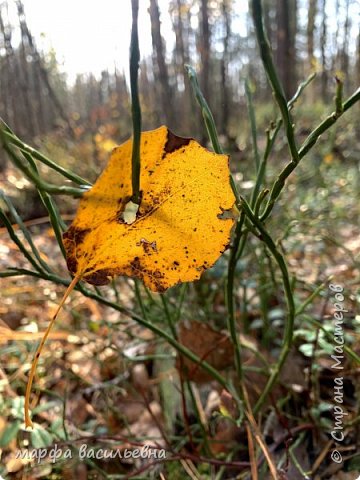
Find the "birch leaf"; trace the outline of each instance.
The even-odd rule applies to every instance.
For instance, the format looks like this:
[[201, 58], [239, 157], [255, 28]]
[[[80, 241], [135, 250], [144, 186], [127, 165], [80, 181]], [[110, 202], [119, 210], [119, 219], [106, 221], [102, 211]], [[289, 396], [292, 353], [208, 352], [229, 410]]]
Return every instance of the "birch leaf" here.
[[204, 270], [212, 266], [229, 244], [230, 234], [234, 221], [233, 217], [224, 213], [233, 207], [235, 200], [229, 181], [228, 157], [210, 152], [192, 139], [175, 136], [167, 127], [163, 126], [155, 130], [142, 133], [140, 154], [141, 162], [140, 188], [142, 196], [138, 210], [130, 222], [127, 216], [132, 193], [131, 180], [131, 163], [132, 143], [131, 139], [114, 149], [107, 166], [95, 184], [81, 199], [76, 217], [63, 237], [69, 271], [75, 276], [92, 284], [99, 285], [107, 284], [113, 276], [120, 275], [140, 278], [152, 291], [161, 292], [178, 283], [197, 280]]

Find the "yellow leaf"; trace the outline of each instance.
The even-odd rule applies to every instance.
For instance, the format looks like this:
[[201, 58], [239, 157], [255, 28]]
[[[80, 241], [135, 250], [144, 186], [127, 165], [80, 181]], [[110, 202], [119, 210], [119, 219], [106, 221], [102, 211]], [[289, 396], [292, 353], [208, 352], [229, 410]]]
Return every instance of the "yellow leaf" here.
[[123, 275], [140, 278], [151, 290], [161, 292], [178, 283], [198, 279], [203, 271], [212, 266], [228, 245], [234, 220], [232, 215], [222, 215], [224, 211], [232, 210], [235, 200], [229, 181], [228, 156], [209, 152], [192, 139], [178, 137], [164, 126], [155, 130], [142, 133], [140, 154], [141, 162], [140, 186], [142, 198], [135, 220], [130, 224], [124, 220], [124, 211], [132, 196], [131, 169], [132, 140], [129, 140], [113, 150], [109, 163], [93, 187], [82, 197], [75, 220], [63, 237], [69, 271], [79, 278], [96, 285], [105, 285], [114, 275]]

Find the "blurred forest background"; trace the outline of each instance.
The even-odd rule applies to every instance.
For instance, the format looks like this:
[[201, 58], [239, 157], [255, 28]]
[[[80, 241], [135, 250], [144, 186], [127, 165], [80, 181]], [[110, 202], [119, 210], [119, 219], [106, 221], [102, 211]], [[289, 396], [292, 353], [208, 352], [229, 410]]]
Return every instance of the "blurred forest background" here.
[[[272, 97], [258, 53], [254, 29], [246, 2], [231, 0], [171, 0], [161, 12], [157, 0], [148, 0], [148, 19], [151, 23], [152, 55], [141, 59], [140, 87], [144, 129], [152, 129], [164, 123], [179, 134], [205, 140], [205, 130], [192, 96], [184, 65], [190, 63], [198, 70], [202, 90], [212, 109], [219, 132], [233, 149], [245, 149], [248, 142], [248, 130], [245, 109], [244, 80], [247, 76], [253, 83], [256, 101], [262, 106], [258, 111], [260, 125], [266, 125], [273, 117]], [[0, 3], [0, 114], [22, 139], [28, 142], [42, 143], [49, 151], [50, 156], [56, 160], [72, 152], [97, 171], [113, 146], [131, 135], [129, 95], [125, 72], [115, 69], [102, 71], [99, 77], [91, 73], [78, 75], [71, 85], [57, 62], [56, 51], [39, 51], [21, 0], [7, 0]], [[304, 95], [305, 103], [312, 107], [306, 111], [311, 120], [322, 112], [322, 106], [332, 102], [336, 74], [344, 81], [345, 92], [353, 91], [360, 82], [360, 4], [353, 0], [266, 0], [264, 4], [266, 25], [276, 64], [288, 99], [294, 94], [298, 84], [312, 72], [318, 72], [317, 80], [310, 85]], [[171, 21], [175, 41], [163, 38], [161, 22], [165, 19]], [[61, 142], [76, 142], [76, 149], [64, 145], [66, 153], [60, 149]], [[16, 5], [17, 19], [10, 19], [8, 11]], [[4, 168], [5, 159], [2, 154], [0, 167]], [[308, 133], [305, 124], [302, 134]]]

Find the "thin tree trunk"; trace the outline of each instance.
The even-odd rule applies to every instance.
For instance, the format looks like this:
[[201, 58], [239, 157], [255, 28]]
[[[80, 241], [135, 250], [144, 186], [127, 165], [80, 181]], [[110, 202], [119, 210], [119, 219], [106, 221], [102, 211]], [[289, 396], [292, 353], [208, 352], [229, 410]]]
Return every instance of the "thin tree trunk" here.
[[5, 52], [6, 66], [7, 84], [7, 92], [10, 99], [9, 117], [7, 120], [10, 124], [13, 129], [19, 134], [24, 133], [19, 131], [19, 111], [18, 104], [15, 98], [14, 91], [19, 91], [18, 80], [18, 76], [16, 70], [16, 60], [14, 57], [14, 53], [12, 45], [11, 32], [10, 30], [6, 28], [0, 10], [0, 30], [2, 34], [4, 40]]
[[317, 0], [309, 0], [308, 7], [308, 11], [307, 34], [307, 47], [308, 69], [312, 70], [313, 66], [314, 54], [314, 42], [315, 22], [317, 6]]
[[334, 42], [336, 50], [333, 53], [331, 69], [332, 75], [336, 71], [338, 67], [339, 53], [339, 43], [340, 23], [339, 13], [340, 7], [340, 1], [336, 0], [335, 17], [337, 20], [337, 26], [336, 31], [334, 37]]
[[[317, 12], [317, 0], [309, 0], [308, 5], [308, 11], [307, 34], [307, 62], [308, 62], [306, 75], [309, 75], [314, 68], [314, 63], [315, 59], [314, 54], [314, 44], [315, 24], [315, 20]], [[312, 102], [315, 101], [316, 96], [315, 87], [314, 81], [309, 87], [308, 91]]]
[[321, 77], [321, 95], [322, 99], [326, 104], [328, 95], [327, 94], [327, 85], [328, 81], [327, 76], [327, 63], [326, 54], [327, 32], [327, 27], [326, 4], [326, 0], [322, 0], [321, 11], [322, 9], [322, 23], [320, 43], [321, 55], [322, 70]]
[[21, 50], [22, 69], [22, 80], [21, 85], [26, 113], [27, 115], [27, 120], [26, 124], [28, 129], [30, 138], [34, 137], [39, 132], [39, 128], [37, 119], [33, 108], [32, 99], [32, 94], [30, 90], [30, 81], [28, 68], [27, 55], [25, 43], [26, 35], [24, 12], [21, 3], [17, 2], [18, 15], [21, 33]]
[[40, 74], [42, 80], [45, 85], [48, 92], [50, 98], [58, 114], [67, 126], [69, 132], [72, 137], [75, 137], [74, 132], [71, 124], [57, 96], [50, 83], [48, 73], [46, 69], [43, 65], [40, 55], [36, 47], [29, 29], [25, 20], [25, 16], [23, 6], [20, 0], [17, 3], [24, 18], [23, 28], [25, 34], [27, 38], [28, 44], [34, 60], [38, 67]]
[[221, 61], [221, 68], [222, 90], [222, 110], [221, 133], [225, 135], [229, 134], [228, 128], [229, 120], [229, 91], [228, 72], [229, 56], [228, 52], [229, 42], [231, 31], [229, 8], [229, 0], [223, 0], [221, 5], [222, 9], [222, 13], [224, 25], [223, 50], [223, 55]]
[[342, 46], [340, 66], [341, 66], [341, 70], [346, 78], [348, 78], [349, 68], [349, 56], [348, 52], [349, 36], [350, 23], [349, 12], [349, 0], [346, 0], [346, 10], [344, 26], [343, 42]]
[[[357, 39], [357, 54], [356, 67], [355, 78], [356, 86], [359, 87], [360, 83], [360, 24]], [[360, 122], [357, 122], [356, 129], [357, 134], [357, 138], [360, 142]], [[360, 106], [359, 104], [354, 107], [357, 108], [358, 114], [358, 119], [360, 116]]]
[[210, 40], [210, 33], [208, 17], [208, 0], [201, 0], [201, 6], [200, 4], [201, 14], [201, 34], [199, 44], [200, 49], [201, 67], [201, 85], [202, 91], [206, 100], [210, 103]]
[[176, 40], [175, 51], [176, 49], [176, 63], [178, 67], [178, 74], [181, 78], [184, 86], [184, 91], [180, 98], [182, 98], [181, 105], [182, 109], [181, 122], [182, 125], [187, 125], [190, 131], [193, 131], [193, 123], [194, 118], [191, 114], [191, 91], [188, 79], [185, 70], [185, 64], [189, 64], [189, 58], [188, 53], [185, 49], [184, 38], [184, 30], [182, 12], [184, 5], [183, 0], [176, 0], [176, 6], [174, 5], [173, 23]]
[[356, 68], [355, 81], [358, 86], [360, 85], [360, 24], [359, 26], [359, 30], [357, 38], [357, 57]]
[[295, 28], [294, 22], [290, 18], [290, 9], [294, 8], [294, 2], [289, 0], [277, 0], [277, 39], [276, 62], [286, 97], [289, 99], [294, 92], [296, 87], [295, 80], [296, 61], [294, 48]]
[[165, 56], [163, 40], [161, 36], [161, 31], [160, 14], [157, 0], [150, 0], [150, 7], [149, 11], [150, 15], [151, 23], [152, 43], [157, 65], [157, 79], [160, 89], [161, 115], [169, 126], [172, 127], [174, 123], [174, 118], [172, 106], [169, 104], [171, 97], [171, 90], [169, 82], [169, 77], [167, 67], [165, 60]]

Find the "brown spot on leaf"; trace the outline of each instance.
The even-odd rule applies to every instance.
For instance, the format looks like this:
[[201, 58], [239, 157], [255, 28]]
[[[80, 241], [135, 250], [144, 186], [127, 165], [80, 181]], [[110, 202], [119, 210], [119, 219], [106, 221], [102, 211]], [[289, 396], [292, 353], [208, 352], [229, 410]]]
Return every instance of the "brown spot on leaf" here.
[[133, 261], [130, 262], [131, 268], [136, 272], [141, 270], [141, 263], [139, 257], [135, 257]]
[[70, 226], [70, 227], [65, 233], [64, 231], [63, 238], [65, 240], [69, 240], [75, 242], [76, 245], [83, 243], [85, 237], [91, 230], [90, 228], [84, 229], [78, 228], [80, 227]]
[[75, 257], [73, 256], [71, 256], [67, 258], [67, 267], [70, 272], [70, 273], [75, 274], [77, 271], [77, 265], [78, 263]]
[[110, 270], [106, 269], [103, 269], [86, 276], [84, 276], [84, 280], [93, 285], [100, 286], [109, 284], [111, 280], [112, 275]]
[[176, 135], [168, 129], [167, 140], [164, 147], [164, 151], [163, 158], [165, 157], [167, 153], [171, 153], [184, 146], [188, 145], [192, 139], [190, 138], [186, 138], [180, 137]]
[[150, 254], [158, 251], [157, 248], [156, 241], [151, 242], [151, 241], [146, 240], [145, 238], [141, 238], [140, 240], [141, 241], [137, 243], [137, 246], [142, 246], [146, 254]]

